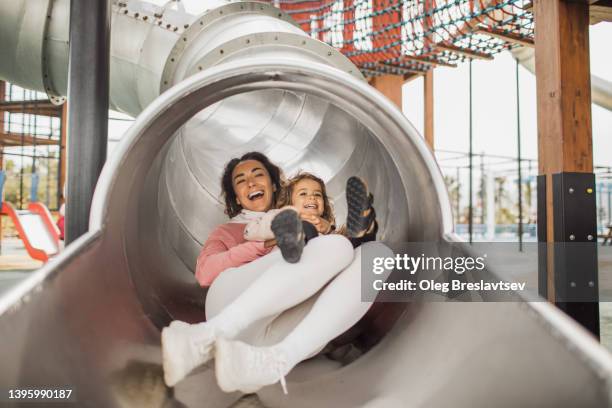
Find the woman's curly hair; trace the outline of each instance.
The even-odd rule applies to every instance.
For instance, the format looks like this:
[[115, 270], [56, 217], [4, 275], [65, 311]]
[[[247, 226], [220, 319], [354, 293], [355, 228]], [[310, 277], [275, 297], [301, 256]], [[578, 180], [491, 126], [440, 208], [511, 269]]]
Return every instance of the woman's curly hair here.
[[305, 172], [299, 172], [295, 176], [289, 179], [285, 184], [279, 199], [279, 207], [293, 204], [291, 198], [296, 184], [301, 180], [308, 179], [316, 182], [320, 185], [323, 196], [324, 210], [321, 217], [330, 223], [335, 229], [335, 217], [333, 207], [328, 197], [324, 181], [320, 178], [311, 173]]

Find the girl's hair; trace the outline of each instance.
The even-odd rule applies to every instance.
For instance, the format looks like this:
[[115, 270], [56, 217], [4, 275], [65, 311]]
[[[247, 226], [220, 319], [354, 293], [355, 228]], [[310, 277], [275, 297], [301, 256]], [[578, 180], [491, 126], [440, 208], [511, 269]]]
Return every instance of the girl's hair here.
[[221, 181], [222, 196], [225, 202], [225, 214], [232, 218], [240, 213], [242, 206], [237, 203], [236, 196], [233, 185], [232, 175], [233, 171], [239, 163], [249, 160], [255, 160], [259, 162], [265, 167], [269, 174], [276, 191], [273, 192], [273, 197], [272, 206], [276, 207], [279, 198], [282, 194], [284, 179], [281, 169], [270, 161], [263, 153], [257, 152], [249, 152], [240, 157], [232, 159], [226, 164]]
[[299, 173], [287, 181], [283, 193], [280, 198], [279, 207], [286, 205], [292, 205], [292, 196], [295, 186], [300, 180], [308, 179], [317, 182], [320, 186], [323, 195], [324, 209], [323, 214], [320, 216], [327, 221], [333, 226], [335, 227], [335, 217], [333, 207], [328, 197], [324, 181], [318, 177], [308, 172], [299, 172]]

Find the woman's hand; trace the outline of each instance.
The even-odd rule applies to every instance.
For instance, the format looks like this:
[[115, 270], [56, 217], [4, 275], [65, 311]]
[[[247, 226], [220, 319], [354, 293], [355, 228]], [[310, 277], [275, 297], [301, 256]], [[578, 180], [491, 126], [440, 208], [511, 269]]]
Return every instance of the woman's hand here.
[[331, 223], [324, 219], [315, 215], [303, 214], [305, 215], [301, 215], [301, 219], [308, 222], [312, 224], [320, 234], [328, 234], [331, 230]]

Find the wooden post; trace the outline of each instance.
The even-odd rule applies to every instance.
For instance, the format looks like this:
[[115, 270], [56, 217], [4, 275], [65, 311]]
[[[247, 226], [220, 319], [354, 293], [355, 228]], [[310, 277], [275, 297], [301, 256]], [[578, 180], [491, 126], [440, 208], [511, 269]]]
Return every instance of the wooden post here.
[[[538, 227], [544, 228], [539, 235], [541, 241], [552, 242], [586, 241], [587, 237], [577, 236], [567, 229], [577, 220], [584, 225], [596, 220], [595, 209], [583, 208], [575, 213], [568, 211], [567, 204], [560, 198], [571, 189], [558, 179], [571, 173], [593, 178], [593, 171], [589, 47], [589, 6], [584, 2], [572, 2], [564, 0], [535, 0], [534, 7], [536, 27], [535, 33], [537, 92], [540, 197], [545, 198], [545, 203], [539, 203], [539, 217], [543, 216], [546, 224]], [[560, 302], [559, 288], [565, 283], [560, 281], [562, 275], [557, 272], [564, 265], [555, 265], [556, 256], [549, 249], [544, 260], [545, 265], [540, 272], [540, 292], [552, 302]], [[572, 302], [561, 308], [597, 335], [599, 331], [598, 304]], [[593, 273], [585, 269], [579, 273]], [[596, 269], [594, 287], [597, 287]]]
[[395, 75], [383, 75], [372, 78], [369, 84], [373, 86], [398, 106], [401, 111], [402, 107], [402, 88], [404, 81], [403, 76]]
[[424, 136], [427, 143], [433, 152], [434, 148], [434, 70], [432, 67], [424, 76]]
[[[424, 115], [424, 137], [431, 150], [434, 151], [434, 69], [433, 67], [425, 73], [423, 85]], [[433, 25], [433, 18], [431, 15], [428, 17], [423, 17], [423, 30], [426, 32], [432, 29]], [[424, 8], [424, 13], [427, 13], [435, 8], [432, 0], [424, 0], [423, 6]], [[430, 38], [433, 36], [427, 35], [425, 37], [425, 47], [431, 47], [432, 45]]]

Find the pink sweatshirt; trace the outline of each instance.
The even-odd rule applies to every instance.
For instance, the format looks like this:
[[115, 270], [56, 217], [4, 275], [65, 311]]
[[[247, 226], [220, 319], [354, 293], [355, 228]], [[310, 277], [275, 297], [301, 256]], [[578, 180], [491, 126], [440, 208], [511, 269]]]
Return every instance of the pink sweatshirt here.
[[195, 276], [201, 286], [210, 286], [214, 280], [220, 273], [229, 268], [241, 266], [269, 253], [273, 248], [264, 248], [264, 242], [246, 241], [243, 235], [246, 224], [240, 223], [226, 223], [215, 228], [205, 243], [197, 260]]

